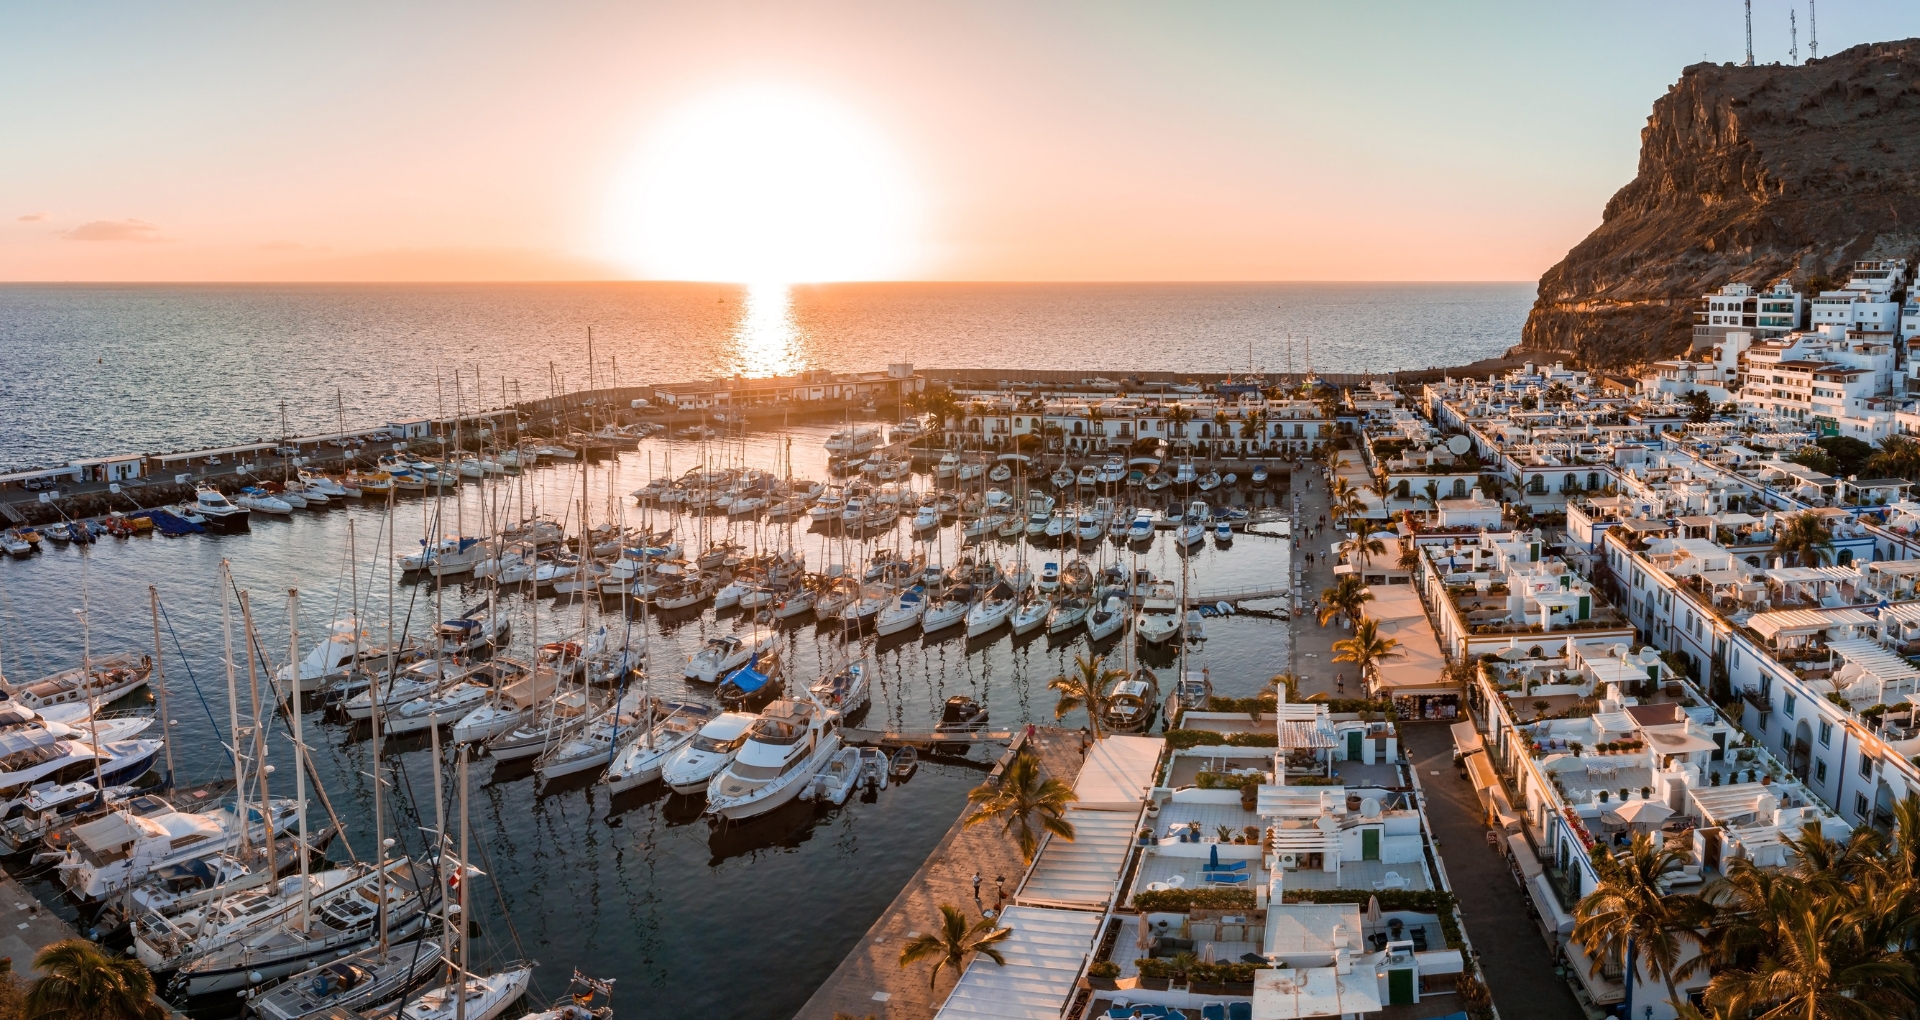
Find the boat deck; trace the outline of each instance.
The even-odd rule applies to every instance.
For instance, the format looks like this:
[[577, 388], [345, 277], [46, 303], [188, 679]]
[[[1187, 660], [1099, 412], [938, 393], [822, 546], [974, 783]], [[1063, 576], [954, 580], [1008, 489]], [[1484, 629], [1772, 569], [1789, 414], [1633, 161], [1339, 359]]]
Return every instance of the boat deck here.
[[[897, 960], [901, 946], [938, 923], [940, 903], [960, 907], [971, 919], [995, 905], [997, 876], [1006, 876], [1009, 895], [1026, 870], [1014, 841], [993, 824], [964, 829], [964, 810], [932, 853], [847, 956], [796, 1014], [796, 1020], [831, 1020], [836, 1012], [862, 1018], [872, 1013], [883, 1020], [924, 1020], [933, 1016], [958, 977], [943, 970], [936, 986], [928, 987], [926, 962], [902, 969]], [[1073, 783], [1083, 763], [1079, 732], [1048, 728], [1039, 728], [1029, 746], [1038, 754], [1049, 776]], [[973, 874], [982, 875], [981, 905], [974, 904]]]

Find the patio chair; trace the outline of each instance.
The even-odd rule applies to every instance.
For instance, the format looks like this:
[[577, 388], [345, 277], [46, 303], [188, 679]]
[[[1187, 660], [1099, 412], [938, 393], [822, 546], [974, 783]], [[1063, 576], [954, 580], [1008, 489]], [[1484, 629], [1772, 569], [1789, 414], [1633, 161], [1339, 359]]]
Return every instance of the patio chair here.
[[1247, 1001], [1228, 1002], [1228, 1020], [1252, 1020], [1252, 1003]]
[[1221, 1002], [1210, 1002], [1202, 1004], [1202, 1020], [1226, 1020], [1227, 1016], [1226, 1004]]
[[1111, 1020], [1127, 1020], [1136, 1015], [1131, 1007], [1123, 1005], [1114, 1005], [1107, 1011], [1106, 1016]]
[[1243, 859], [1230, 862], [1222, 862], [1216, 865], [1209, 865], [1206, 870], [1213, 872], [1241, 872], [1247, 869], [1248, 862]]
[[1243, 885], [1248, 883], [1250, 877], [1244, 873], [1216, 873], [1210, 872], [1205, 875], [1205, 880], [1211, 885]]

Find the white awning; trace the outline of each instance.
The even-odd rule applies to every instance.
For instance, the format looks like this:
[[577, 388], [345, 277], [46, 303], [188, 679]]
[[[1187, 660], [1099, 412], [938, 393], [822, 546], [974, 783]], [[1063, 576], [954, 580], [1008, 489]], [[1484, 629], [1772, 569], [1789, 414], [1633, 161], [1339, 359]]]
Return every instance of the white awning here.
[[1078, 799], [1075, 806], [1083, 810], [1136, 813], [1144, 802], [1148, 790], [1154, 785], [1159, 759], [1165, 744], [1163, 740], [1146, 737], [1113, 735], [1097, 740], [1088, 753], [1074, 786]]
[[1016, 892], [1015, 901], [1021, 905], [1046, 906], [1100, 910], [1109, 905], [1134, 838], [1136, 817], [1122, 812], [1069, 808], [1063, 816], [1076, 830], [1073, 841], [1050, 837], [1026, 882]]
[[1100, 913], [1015, 906], [1006, 909], [1000, 920], [1013, 934], [996, 946], [1006, 961], [1002, 965], [978, 954], [972, 959], [937, 1014], [934, 1020], [959, 1020], [978, 1017], [999, 1020], [1057, 1020], [1073, 993], [1081, 966], [1092, 951], [1102, 918]]

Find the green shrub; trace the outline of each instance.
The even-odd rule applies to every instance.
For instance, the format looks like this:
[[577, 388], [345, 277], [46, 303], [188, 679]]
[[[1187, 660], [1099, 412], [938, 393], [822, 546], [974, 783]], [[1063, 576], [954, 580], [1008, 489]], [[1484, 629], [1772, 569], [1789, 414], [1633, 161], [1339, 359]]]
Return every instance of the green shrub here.
[[1157, 891], [1142, 891], [1134, 896], [1132, 905], [1138, 911], [1179, 913], [1199, 909], [1254, 909], [1256, 904], [1255, 893], [1250, 889], [1169, 889]]
[[1256, 788], [1267, 780], [1264, 775], [1232, 775], [1208, 771], [1200, 771], [1196, 778], [1196, 785], [1201, 789], [1230, 789], [1241, 790], [1250, 786]]
[[1277, 733], [1245, 733], [1225, 734], [1208, 730], [1174, 729], [1166, 732], [1165, 737], [1168, 746], [1175, 750], [1206, 746], [1277, 747]]
[[1300, 787], [1335, 786], [1345, 786], [1344, 780], [1337, 777], [1315, 776], [1301, 776], [1299, 777], [1289, 777], [1286, 785]]
[[1112, 979], [1118, 977], [1120, 973], [1119, 965], [1109, 960], [1104, 960], [1090, 964], [1087, 974], [1091, 977]]
[[1230, 698], [1210, 695], [1205, 711], [1214, 712], [1252, 713], [1256, 711], [1269, 712], [1274, 710], [1277, 704], [1277, 697], [1271, 694], [1250, 698]]

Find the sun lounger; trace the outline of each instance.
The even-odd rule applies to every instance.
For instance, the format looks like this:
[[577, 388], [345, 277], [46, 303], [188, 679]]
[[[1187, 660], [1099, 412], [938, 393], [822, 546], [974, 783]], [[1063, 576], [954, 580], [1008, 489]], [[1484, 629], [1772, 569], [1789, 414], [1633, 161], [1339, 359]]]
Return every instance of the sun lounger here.
[[1228, 1007], [1228, 1020], [1252, 1020], [1252, 1002], [1229, 1002]]
[[1226, 1020], [1227, 1012], [1225, 1003], [1215, 1002], [1202, 1004], [1202, 1020]]

